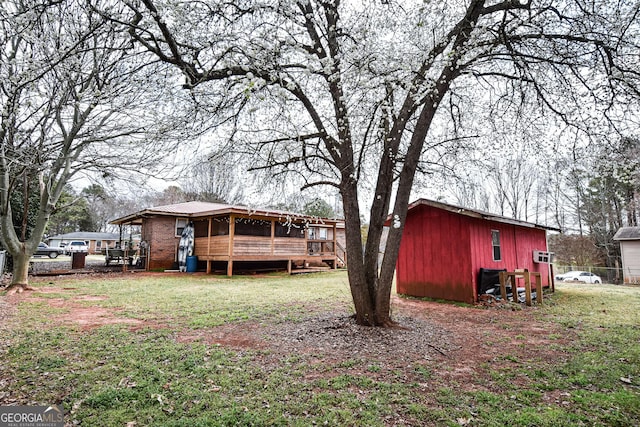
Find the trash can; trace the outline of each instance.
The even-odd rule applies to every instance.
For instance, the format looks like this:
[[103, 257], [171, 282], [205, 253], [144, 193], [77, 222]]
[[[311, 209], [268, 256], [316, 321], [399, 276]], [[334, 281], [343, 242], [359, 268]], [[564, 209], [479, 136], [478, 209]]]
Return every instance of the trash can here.
[[73, 252], [72, 255], [72, 269], [83, 269], [85, 266], [86, 257], [87, 253], [85, 252]]
[[197, 271], [197, 263], [198, 261], [197, 256], [187, 256], [186, 265], [186, 271], [192, 273]]

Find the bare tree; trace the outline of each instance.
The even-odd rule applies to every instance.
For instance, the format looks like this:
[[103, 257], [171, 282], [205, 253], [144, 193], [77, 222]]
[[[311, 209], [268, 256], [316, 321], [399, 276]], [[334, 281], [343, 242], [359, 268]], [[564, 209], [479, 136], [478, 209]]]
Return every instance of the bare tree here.
[[573, 234], [556, 234], [549, 237], [549, 242], [550, 250], [554, 252], [557, 258], [554, 262], [562, 265], [585, 266], [596, 266], [605, 265], [602, 252], [598, 250], [595, 242], [592, 238], [585, 236], [581, 236]]
[[[82, 1], [49, 2], [33, 1], [4, 1], [0, 13], [0, 109], [0, 241], [13, 258], [13, 276], [10, 288], [21, 290], [28, 287], [28, 262], [42, 236], [48, 221], [66, 184], [83, 171], [93, 171], [104, 176], [116, 175], [119, 170], [145, 168], [157, 162], [160, 147], [152, 146], [145, 127], [159, 121], [149, 103], [156, 98], [144, 96], [143, 86], [131, 83], [146, 62], [138, 61], [130, 43], [121, 30], [93, 11]], [[19, 189], [22, 182], [37, 182], [35, 206], [16, 206], [11, 204], [11, 194]], [[33, 227], [18, 234], [14, 228], [14, 214], [17, 210], [32, 209], [36, 218]]]
[[[229, 144], [250, 154], [258, 167], [268, 168], [275, 174], [294, 174], [305, 179], [303, 187], [328, 184], [339, 189], [343, 200], [349, 268], [349, 280], [358, 324], [391, 326], [389, 295], [415, 173], [440, 159], [443, 153], [463, 148], [466, 140], [455, 137], [461, 128], [465, 102], [480, 98], [468, 96], [483, 89], [488, 103], [499, 113], [502, 108], [517, 108], [524, 115], [526, 110], [538, 109], [555, 114], [566, 124], [573, 124], [586, 133], [594, 131], [596, 125], [581, 123], [591, 110], [578, 108], [588, 105], [611, 120], [623, 117], [616, 101], [636, 95], [638, 71], [631, 65], [633, 49], [637, 49], [637, 5], [599, 1], [492, 1], [474, 0], [442, 2], [371, 1], [355, 4], [338, 0], [175, 2], [159, 0], [128, 2], [132, 15], [111, 17], [129, 22], [132, 37], [162, 61], [178, 68], [185, 77], [184, 87], [230, 131]], [[378, 252], [384, 225], [388, 218], [391, 226], [382, 264], [378, 270]], [[370, 205], [368, 233], [363, 251], [360, 204]], [[366, 203], [362, 201], [368, 183], [371, 191]]]
[[538, 177], [536, 169], [521, 156], [515, 156], [505, 159], [496, 159], [485, 166], [486, 176], [485, 184], [489, 187], [494, 199], [499, 207], [501, 215], [508, 215], [514, 218], [524, 220], [529, 220], [529, 210], [532, 203], [534, 185]]
[[184, 175], [181, 180], [181, 185], [190, 200], [198, 200], [234, 204], [243, 203], [244, 195], [244, 187], [241, 175], [242, 171], [238, 166], [231, 156], [225, 157], [220, 157], [207, 155], [203, 155], [195, 158], [189, 165], [189, 173]]

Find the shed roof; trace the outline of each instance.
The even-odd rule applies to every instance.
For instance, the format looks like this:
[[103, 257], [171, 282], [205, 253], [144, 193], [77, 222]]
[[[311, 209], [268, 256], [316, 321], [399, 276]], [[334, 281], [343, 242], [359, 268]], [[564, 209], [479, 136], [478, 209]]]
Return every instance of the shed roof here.
[[621, 227], [616, 233], [613, 238], [613, 240], [619, 241], [636, 240], [640, 240], [640, 227]]
[[333, 224], [343, 221], [339, 219], [320, 218], [302, 214], [278, 210], [246, 207], [247, 206], [195, 201], [159, 206], [145, 209], [123, 217], [110, 221], [111, 224], [141, 224], [143, 218], [158, 216], [165, 216], [195, 218], [217, 215], [223, 215], [232, 213], [245, 215], [275, 217], [290, 220], [303, 220], [308, 222], [325, 223]]
[[529, 228], [533, 228], [554, 231], [560, 231], [559, 228], [524, 221], [506, 217], [475, 209], [466, 208], [432, 200], [426, 199], [419, 199], [409, 205], [409, 211], [419, 206], [424, 205], [434, 207], [458, 214], [481, 219], [520, 226]]

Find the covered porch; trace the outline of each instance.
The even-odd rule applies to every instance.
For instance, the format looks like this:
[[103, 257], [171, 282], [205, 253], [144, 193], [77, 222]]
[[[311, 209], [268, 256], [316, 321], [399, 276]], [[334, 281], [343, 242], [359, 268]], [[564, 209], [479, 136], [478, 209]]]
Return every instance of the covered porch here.
[[312, 266], [323, 265], [333, 269], [346, 265], [346, 253], [342, 244], [344, 232], [342, 220], [319, 218], [279, 211], [251, 210], [245, 207], [199, 202], [189, 202], [149, 209], [110, 222], [114, 224], [141, 225], [142, 240], [147, 249], [146, 270], [174, 269], [176, 264], [180, 237], [183, 230], [189, 223], [193, 223], [194, 239], [193, 256], [197, 257], [197, 271], [216, 272], [232, 275], [235, 270], [250, 270], [253, 265], [256, 270], [273, 269], [286, 269], [290, 273]]
[[304, 221], [293, 221], [265, 216], [258, 217], [235, 214], [216, 216], [193, 220], [195, 236], [194, 254], [200, 262], [206, 262], [206, 273], [212, 273], [214, 263], [226, 263], [226, 274], [232, 276], [235, 263], [262, 262], [286, 262], [288, 272], [311, 265], [325, 264], [334, 269], [345, 264], [344, 255], [340, 256], [340, 245], [337, 239], [336, 222], [324, 222], [315, 224]]

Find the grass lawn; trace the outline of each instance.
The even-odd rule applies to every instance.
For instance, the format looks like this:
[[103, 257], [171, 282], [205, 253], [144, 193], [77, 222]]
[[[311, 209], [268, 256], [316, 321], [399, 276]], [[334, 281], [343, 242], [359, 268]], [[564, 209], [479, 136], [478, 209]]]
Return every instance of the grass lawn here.
[[[0, 358], [0, 405], [64, 404], [67, 425], [100, 426], [190, 426], [335, 425], [360, 426], [413, 425], [458, 426], [635, 426], [640, 425], [640, 287], [560, 284], [544, 306], [521, 309], [462, 307], [426, 301], [396, 300], [393, 314], [402, 318], [420, 317], [427, 329], [440, 330], [451, 345], [433, 356], [413, 359], [411, 347], [376, 353], [377, 341], [360, 341], [348, 352], [329, 341], [320, 345], [316, 335], [343, 333], [341, 325], [330, 324], [317, 330], [304, 329], [308, 319], [352, 313], [348, 283], [344, 271], [307, 275], [234, 276], [128, 274], [42, 280], [32, 283], [38, 290], [24, 295], [0, 296]], [[298, 340], [309, 344], [303, 347], [291, 344]]]

